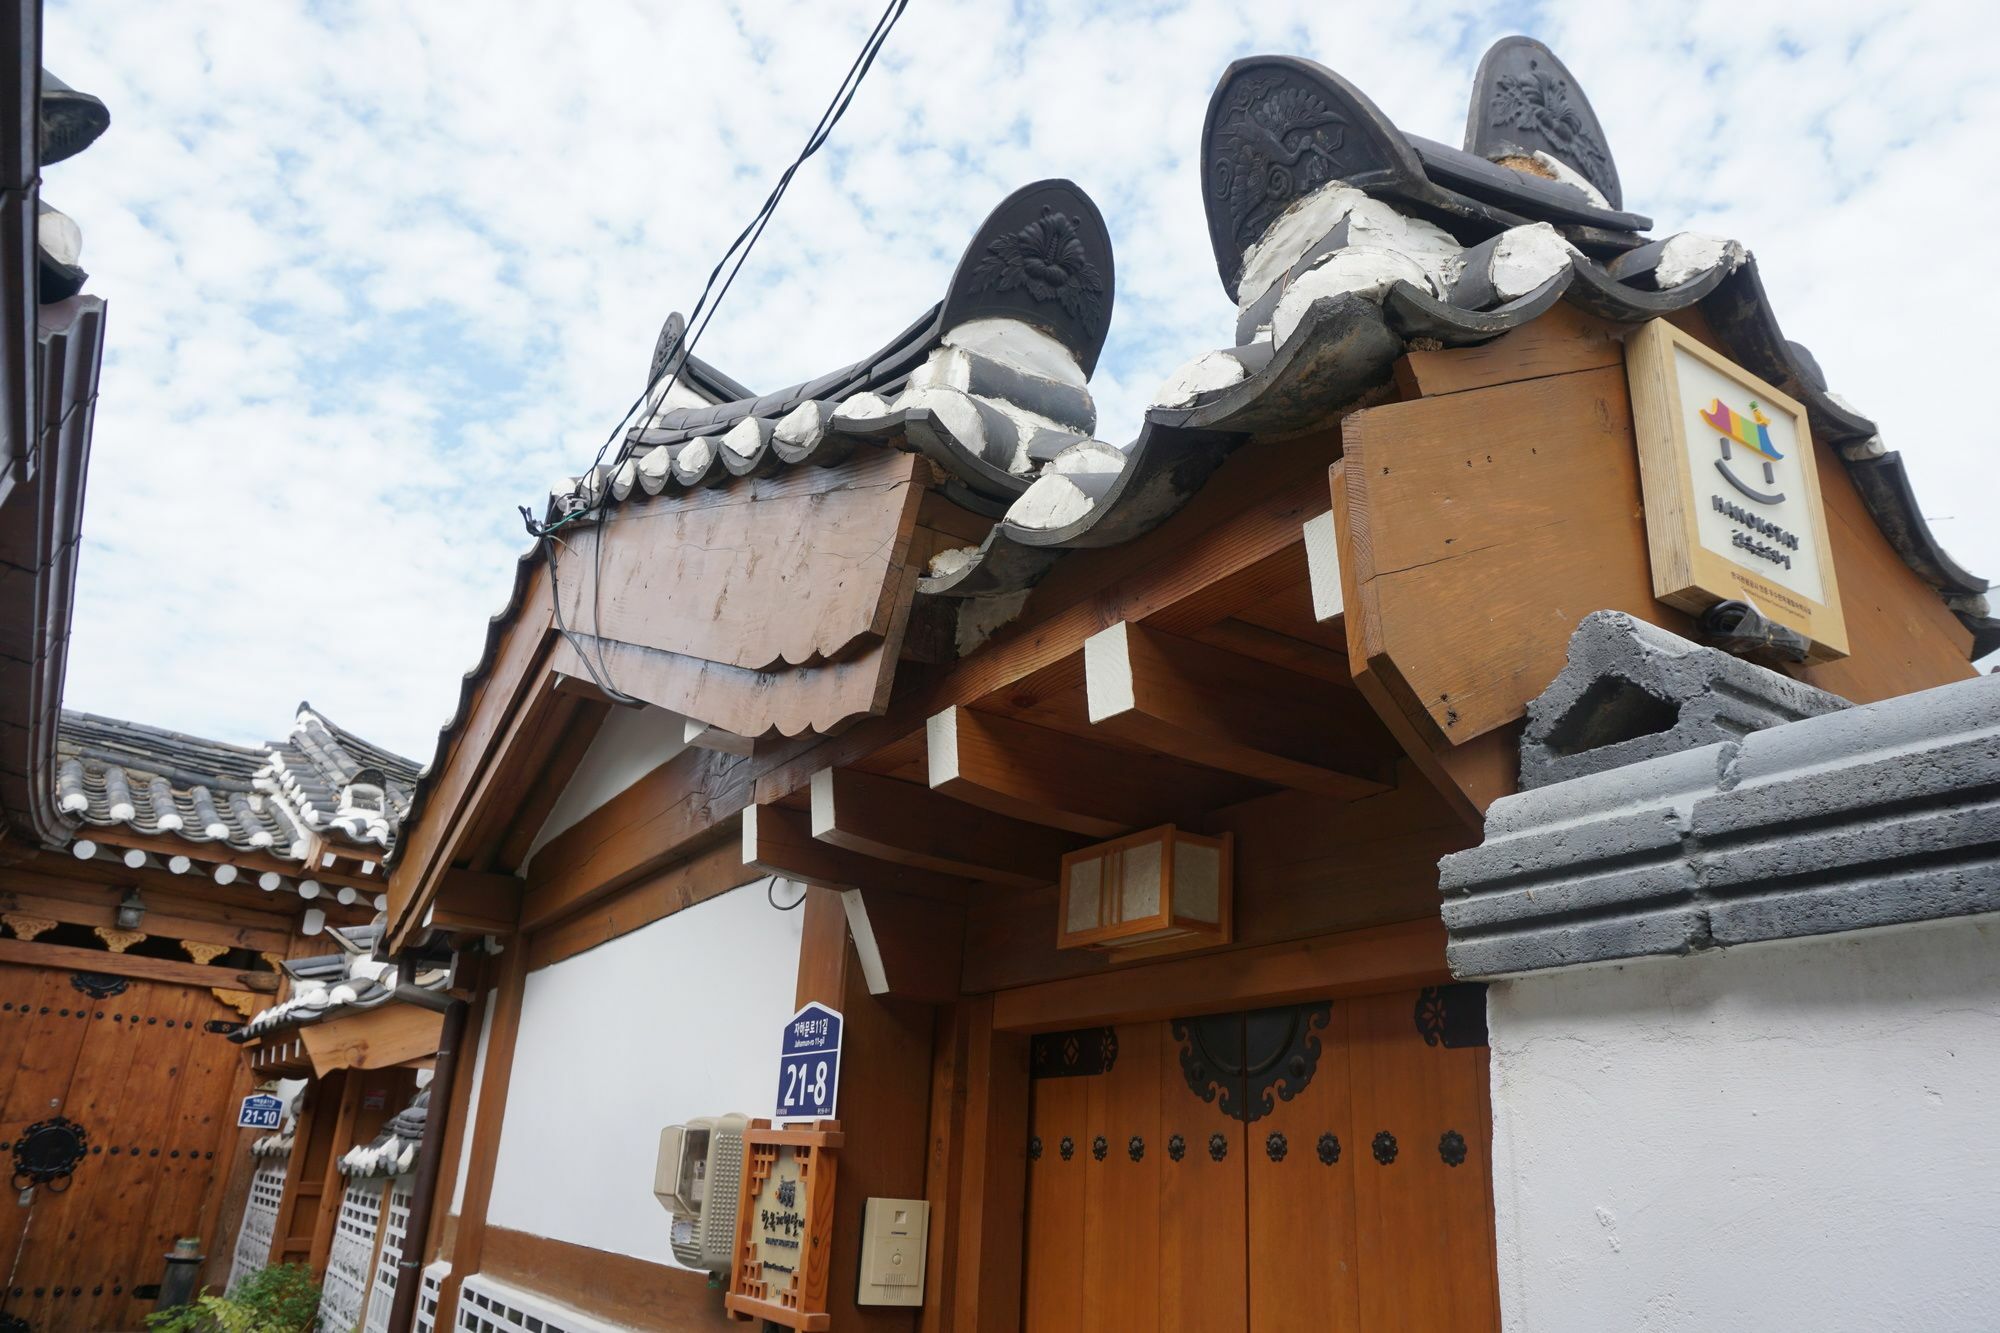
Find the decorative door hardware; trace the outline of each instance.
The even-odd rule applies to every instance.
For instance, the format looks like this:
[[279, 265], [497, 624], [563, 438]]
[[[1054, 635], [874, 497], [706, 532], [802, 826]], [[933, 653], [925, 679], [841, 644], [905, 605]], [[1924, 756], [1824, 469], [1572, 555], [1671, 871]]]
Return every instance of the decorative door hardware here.
[[1170, 1030], [1180, 1046], [1181, 1070], [1191, 1090], [1204, 1102], [1216, 1102], [1223, 1113], [1248, 1124], [1273, 1111], [1276, 1099], [1291, 1100], [1310, 1083], [1323, 1047], [1321, 1035], [1331, 1021], [1331, 1003], [1323, 1002], [1174, 1020]]
[[1103, 1162], [1108, 1154], [1108, 1140], [1101, 1134], [1094, 1137], [1092, 1143], [1092, 1157], [1099, 1162]]
[[1130, 1160], [1136, 1163], [1141, 1161], [1144, 1155], [1145, 1149], [1143, 1138], [1135, 1133], [1128, 1141], [1127, 1149]]
[[1376, 1134], [1372, 1142], [1372, 1152], [1376, 1161], [1383, 1166], [1393, 1164], [1397, 1159], [1399, 1148], [1396, 1137], [1388, 1131], [1384, 1130]]
[[1115, 1028], [1105, 1026], [1039, 1034], [1032, 1038], [1030, 1048], [1030, 1074], [1033, 1079], [1097, 1075], [1111, 1072], [1119, 1050]]
[[1341, 1145], [1337, 1135], [1329, 1131], [1321, 1134], [1317, 1142], [1317, 1156], [1323, 1165], [1334, 1165], [1339, 1161], [1341, 1153]]
[[88, 1136], [83, 1126], [61, 1115], [32, 1124], [13, 1145], [14, 1168], [11, 1186], [17, 1191], [36, 1185], [46, 1185], [53, 1194], [68, 1189], [73, 1170], [88, 1150]]
[[1455, 1130], [1447, 1130], [1440, 1138], [1438, 1148], [1441, 1160], [1449, 1167], [1458, 1167], [1467, 1160], [1467, 1143], [1462, 1134]]
[[1211, 1133], [1208, 1145], [1209, 1151], [1212, 1161], [1219, 1163], [1225, 1159], [1228, 1151], [1228, 1139], [1220, 1132]]
[[1288, 1152], [1288, 1144], [1286, 1136], [1281, 1132], [1273, 1131], [1266, 1136], [1265, 1149], [1270, 1160], [1275, 1163], [1283, 1161]]
[[1414, 1009], [1415, 1026], [1427, 1045], [1452, 1049], [1488, 1046], [1485, 983], [1455, 983], [1450, 985], [1423, 988]]
[[102, 973], [80, 971], [72, 973], [70, 983], [73, 988], [95, 999], [106, 999], [121, 994], [127, 990], [129, 983], [126, 978]]
[[1031, 1161], [1039, 1161], [1042, 1155], [1043, 1145], [1040, 1136], [1031, 1136], [1028, 1147], [1028, 1156]]
[[1186, 1140], [1181, 1134], [1175, 1133], [1168, 1139], [1168, 1155], [1173, 1162], [1180, 1162], [1184, 1157], [1186, 1149]]
[[1075, 1145], [1072, 1136], [1065, 1135], [1059, 1142], [1059, 1152], [1062, 1160], [1069, 1161], [1074, 1157]]

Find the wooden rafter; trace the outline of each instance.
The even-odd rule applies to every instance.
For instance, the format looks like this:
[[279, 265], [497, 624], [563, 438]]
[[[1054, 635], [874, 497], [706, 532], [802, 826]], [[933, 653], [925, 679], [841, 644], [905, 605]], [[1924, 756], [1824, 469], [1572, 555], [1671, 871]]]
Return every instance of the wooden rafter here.
[[811, 788], [811, 835], [838, 848], [907, 866], [1030, 889], [1057, 880], [1062, 855], [1078, 847], [1084, 840], [1047, 827], [995, 814], [918, 785], [855, 770], [829, 768], [814, 776]]
[[1265, 662], [1128, 623], [1119, 623], [1093, 636], [1085, 645], [1086, 685], [1091, 722], [1109, 733], [1181, 759], [1287, 787], [1352, 798], [1378, 793], [1391, 786], [1395, 745], [1365, 702], [1352, 692]]

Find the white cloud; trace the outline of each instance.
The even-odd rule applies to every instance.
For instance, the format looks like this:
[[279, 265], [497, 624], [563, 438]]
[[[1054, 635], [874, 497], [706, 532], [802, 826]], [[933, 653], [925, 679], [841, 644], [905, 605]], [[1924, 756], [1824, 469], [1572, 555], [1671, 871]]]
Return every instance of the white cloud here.
[[[110, 103], [114, 127], [88, 154], [50, 170], [44, 192], [84, 227], [91, 288], [112, 304], [67, 700], [73, 705], [245, 741], [274, 735], [302, 695], [362, 733], [426, 759], [525, 542], [512, 509], [587, 460], [639, 385], [664, 314], [685, 306], [811, 125], [876, 12], [874, 1], [557, 5], [109, 3], [53, 5], [44, 46], [52, 69]], [[1040, 176], [1069, 175], [1099, 199], [1117, 243], [1119, 306], [1096, 386], [1105, 436], [1128, 438], [1147, 391], [1191, 354], [1226, 340], [1232, 323], [1209, 257], [1194, 160], [1207, 95], [1228, 59], [1256, 51], [1294, 52], [1330, 63], [1412, 131], [1456, 142], [1477, 54], [1520, 21], [1500, 6], [1351, 13], [1320, 3], [1046, 6], [926, 0], [913, 4], [829, 148], [804, 171], [700, 350], [736, 378], [765, 389], [812, 376], [874, 348], [936, 298], [971, 229], [1008, 188]], [[1983, 346], [1958, 316], [1973, 231], [1994, 212], [1990, 146], [2000, 134], [2000, 89], [1986, 68], [1995, 19], [1971, 5], [1772, 7], [1736, 1], [1676, 9], [1551, 4], [1526, 23], [1576, 69], [1608, 126], [1630, 204], [1660, 223], [1731, 234], [1755, 249], [1787, 327], [1905, 454], [1939, 533], [1975, 571], [2000, 572], [2000, 528], [1982, 512], [2000, 496], [2000, 466], [1967, 429], [1967, 387], [1983, 382]]]

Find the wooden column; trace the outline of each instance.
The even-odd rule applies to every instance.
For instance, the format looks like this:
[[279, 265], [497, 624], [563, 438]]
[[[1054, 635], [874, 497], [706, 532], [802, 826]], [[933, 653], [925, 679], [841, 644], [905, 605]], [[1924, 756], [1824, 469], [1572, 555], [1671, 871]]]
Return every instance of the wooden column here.
[[[463, 1204], [449, 1254], [452, 1270], [441, 1286], [438, 1327], [453, 1325], [459, 1289], [464, 1277], [479, 1270], [487, 1226], [487, 1212], [519, 1028], [529, 953], [521, 937], [514, 937], [499, 960], [477, 1104], [470, 1130], [473, 1139]], [[471, 1036], [474, 1051], [478, 1049], [478, 1036]]]
[[934, 1010], [926, 1005], [871, 996], [850, 938], [839, 893], [815, 886], [808, 891], [798, 974], [797, 1003], [820, 1002], [840, 1010], [844, 1016], [840, 1118], [846, 1142], [840, 1156], [828, 1310], [834, 1327], [846, 1333], [916, 1333], [919, 1310], [856, 1305], [864, 1205], [868, 1197], [924, 1197]]
[[982, 995], [940, 1011], [931, 1099], [931, 1150], [925, 1191], [933, 1213], [921, 1333], [1012, 1333], [1020, 1327], [1029, 1100], [1027, 1035], [994, 1031], [992, 998]]

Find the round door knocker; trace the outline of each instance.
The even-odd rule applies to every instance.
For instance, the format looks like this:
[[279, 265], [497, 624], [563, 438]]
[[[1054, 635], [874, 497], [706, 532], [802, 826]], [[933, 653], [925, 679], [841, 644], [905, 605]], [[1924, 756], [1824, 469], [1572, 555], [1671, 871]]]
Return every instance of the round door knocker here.
[[61, 1115], [32, 1125], [15, 1141], [12, 1186], [18, 1191], [33, 1185], [47, 1185], [53, 1194], [66, 1190], [77, 1163], [88, 1152], [88, 1135], [82, 1126]]

